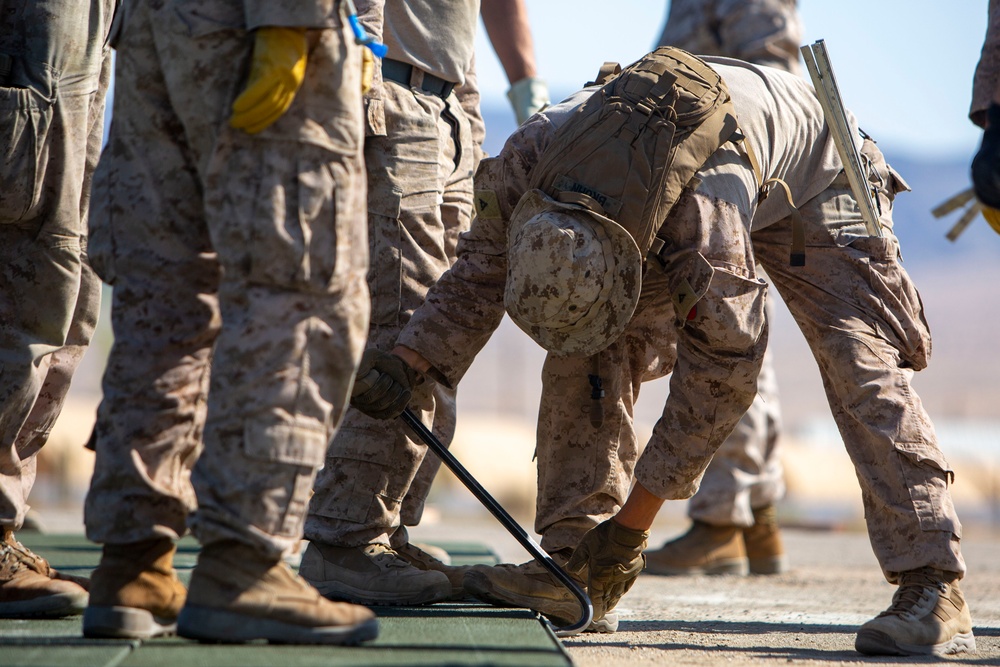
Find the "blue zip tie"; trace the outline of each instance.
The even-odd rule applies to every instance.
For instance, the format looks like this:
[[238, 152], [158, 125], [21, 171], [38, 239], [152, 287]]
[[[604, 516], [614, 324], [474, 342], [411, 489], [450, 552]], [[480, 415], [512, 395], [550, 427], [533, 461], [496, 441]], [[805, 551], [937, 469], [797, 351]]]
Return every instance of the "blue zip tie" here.
[[351, 28], [355, 36], [355, 42], [368, 48], [376, 57], [383, 58], [386, 56], [388, 49], [386, 45], [376, 41], [371, 37], [367, 35], [355, 14], [351, 14], [347, 16]]

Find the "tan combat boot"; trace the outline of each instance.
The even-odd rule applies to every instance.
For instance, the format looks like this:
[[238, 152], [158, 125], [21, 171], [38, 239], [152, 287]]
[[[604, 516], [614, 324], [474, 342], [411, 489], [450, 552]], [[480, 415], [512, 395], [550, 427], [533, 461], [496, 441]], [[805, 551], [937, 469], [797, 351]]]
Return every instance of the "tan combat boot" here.
[[746, 575], [748, 571], [748, 559], [742, 536], [742, 529], [732, 526], [715, 526], [695, 520], [689, 530], [679, 537], [666, 543], [659, 549], [645, 552], [646, 560], [645, 572], [658, 575], [684, 575], [703, 574], [714, 575], [725, 574]]
[[178, 618], [177, 631], [180, 636], [206, 642], [239, 643], [262, 639], [274, 643], [351, 645], [375, 638], [378, 633], [378, 624], [374, 614], [367, 608], [347, 603], [327, 601], [281, 560], [269, 559], [251, 546], [233, 541], [224, 541], [204, 546], [192, 574], [187, 601]]
[[169, 538], [156, 538], [139, 542], [104, 546], [100, 563], [92, 574], [90, 602], [83, 617], [83, 635], [89, 638], [130, 638], [143, 639], [174, 634], [178, 615], [185, 600], [186, 592], [173, 567], [173, 557], [176, 551], [175, 543]]
[[[503, 564], [493, 566], [481, 565], [471, 566], [463, 581], [465, 590], [478, 599], [499, 607], [522, 607], [534, 610], [549, 618], [557, 626], [567, 626], [579, 619], [582, 613], [579, 600], [537, 561], [533, 560], [519, 565]], [[618, 615], [610, 609], [604, 617], [593, 621], [586, 632], [614, 633], [618, 626]], [[570, 557], [569, 551], [551, 553], [552, 559], [563, 568]]]
[[302, 577], [329, 599], [342, 600], [369, 605], [421, 605], [449, 600], [453, 593], [452, 584], [443, 572], [420, 569], [401, 557], [391, 548], [382, 544], [371, 544], [360, 547], [340, 547], [311, 541], [302, 556], [299, 572]]
[[959, 588], [957, 574], [926, 567], [901, 573], [898, 588], [888, 609], [863, 625], [857, 635], [855, 646], [860, 653], [878, 655], [943, 655], [976, 651], [969, 608]]
[[81, 613], [88, 603], [87, 579], [61, 574], [49, 566], [46, 560], [35, 554], [16, 540], [12, 530], [2, 529], [0, 545], [0, 618], [57, 618]]
[[748, 560], [750, 573], [758, 575], [770, 575], [785, 572], [788, 568], [787, 558], [785, 554], [778, 524], [776, 511], [773, 505], [753, 510], [754, 525], [743, 529], [743, 539]]
[[448, 562], [444, 562], [438, 557], [427, 550], [427, 545], [421, 546], [408, 542], [398, 547], [393, 547], [396, 554], [415, 568], [424, 571], [436, 571], [445, 574], [451, 585], [451, 595], [446, 600], [453, 601], [465, 599], [468, 595], [463, 587], [463, 580], [466, 573], [470, 570], [472, 566], [450, 566], [450, 557], [442, 550], [444, 556], [448, 558]]

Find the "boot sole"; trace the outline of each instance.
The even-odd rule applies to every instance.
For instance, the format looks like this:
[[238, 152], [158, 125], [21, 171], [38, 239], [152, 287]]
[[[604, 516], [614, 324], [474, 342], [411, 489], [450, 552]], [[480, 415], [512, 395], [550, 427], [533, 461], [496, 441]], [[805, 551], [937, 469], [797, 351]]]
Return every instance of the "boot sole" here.
[[786, 555], [780, 555], [771, 557], [755, 558], [749, 558], [749, 573], [756, 575], [772, 575], [784, 573], [789, 569], [788, 561]]
[[119, 606], [90, 606], [83, 613], [83, 636], [89, 638], [106, 638], [147, 639], [157, 637], [176, 635], [176, 619], [159, 617], [146, 610]]
[[33, 599], [16, 602], [6, 602], [0, 603], [0, 618], [59, 618], [78, 615], [84, 611], [88, 603], [88, 595], [85, 591], [77, 595], [63, 594], [49, 595]]
[[894, 655], [898, 656], [919, 655], [930, 655], [941, 656], [976, 651], [976, 642], [972, 632], [957, 634], [949, 641], [934, 645], [917, 645], [898, 642], [889, 635], [883, 632], [874, 630], [860, 630], [856, 638], [855, 647], [858, 652], [870, 655]]
[[377, 619], [373, 618], [354, 625], [309, 627], [256, 616], [251, 616], [214, 608], [185, 606], [178, 617], [177, 634], [182, 637], [205, 643], [242, 643], [261, 639], [278, 644], [308, 644], [353, 645], [376, 638], [379, 630]]
[[717, 575], [729, 575], [746, 576], [750, 571], [748, 559], [732, 559], [730, 560], [720, 560], [708, 565], [700, 566], [677, 567], [657, 564], [648, 562], [642, 573], [665, 576]]

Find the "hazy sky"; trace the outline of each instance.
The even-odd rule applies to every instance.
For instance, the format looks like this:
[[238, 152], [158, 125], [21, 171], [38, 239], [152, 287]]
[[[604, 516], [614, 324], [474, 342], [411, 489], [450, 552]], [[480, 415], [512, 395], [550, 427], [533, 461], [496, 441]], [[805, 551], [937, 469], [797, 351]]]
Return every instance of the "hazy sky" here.
[[[805, 26], [805, 44], [825, 38], [846, 105], [854, 111], [864, 129], [886, 145], [918, 155], [951, 155], [975, 152], [980, 133], [967, 119], [973, 72], [979, 56], [986, 25], [988, 0], [800, 0], [800, 10]], [[527, 0], [541, 76], [548, 81], [555, 97], [565, 95], [593, 77], [603, 60], [633, 61], [649, 50], [660, 34], [668, 3], [663, 0]], [[503, 97], [508, 85], [482, 29], [477, 42], [478, 75], [486, 104], [495, 105], [507, 103]]]

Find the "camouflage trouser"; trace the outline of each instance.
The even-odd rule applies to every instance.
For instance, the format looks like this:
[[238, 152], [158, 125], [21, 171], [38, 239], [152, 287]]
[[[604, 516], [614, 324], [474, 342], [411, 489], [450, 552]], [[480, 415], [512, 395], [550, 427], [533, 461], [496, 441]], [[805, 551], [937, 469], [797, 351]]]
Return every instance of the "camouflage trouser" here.
[[773, 66], [796, 74], [800, 73], [799, 48], [802, 37], [802, 28], [796, 7], [796, 0], [670, 0], [666, 24], [658, 42], [659, 46], [672, 45], [698, 55], [710, 55], [730, 57], [761, 65]]
[[115, 1], [68, 2], [64, 0], [6, 0], [0, 13], [0, 526], [17, 530], [22, 525], [36, 469], [36, 453], [45, 443], [62, 406], [73, 375], [94, 332], [100, 303], [100, 282], [89, 266], [86, 251], [86, 225], [92, 175], [99, 155], [103, 131], [105, 95], [110, 77], [110, 49], [106, 44]]
[[[368, 218], [372, 265], [369, 277], [373, 308], [368, 345], [390, 351], [402, 327], [425, 298], [428, 288], [453, 264], [456, 233], [468, 229], [471, 221], [473, 153], [469, 123], [454, 93], [446, 99], [419, 90], [419, 80], [410, 88], [389, 81], [383, 84], [386, 135], [366, 138], [365, 157], [369, 179]], [[414, 525], [419, 521], [430, 485], [441, 462], [434, 455], [425, 459], [426, 447], [411, 440], [401, 420], [374, 420], [350, 408], [316, 482], [306, 524], [306, 537], [321, 542], [354, 546], [375, 542], [387, 543], [400, 524]], [[410, 405], [447, 446], [455, 430], [455, 393], [442, 385], [429, 382], [416, 392]]]
[[918, 292], [899, 261], [899, 244], [892, 231], [891, 200], [900, 186], [873, 142], [866, 141], [862, 150], [884, 184], [880, 197], [884, 238], [866, 236], [845, 175], [841, 174], [822, 194], [799, 206], [805, 222], [807, 252], [805, 267], [789, 267], [788, 251], [793, 233], [790, 219], [752, 233], [754, 252], [798, 324], [816, 357], [831, 409], [859, 479], [871, 543], [887, 579], [895, 581], [897, 573], [926, 565], [964, 574], [965, 565], [960, 552], [961, 527], [948, 489], [954, 475], [940, 450], [933, 425], [911, 383], [913, 372], [926, 367], [932, 343]]
[[[698, 491], [689, 501], [688, 514], [692, 519], [716, 525], [749, 527], [754, 523], [753, 510], [774, 504], [783, 497], [785, 490], [783, 469], [779, 455], [780, 411], [772, 353], [767, 348], [757, 381], [758, 392], [752, 404], [731, 434], [716, 452], [704, 474]], [[768, 318], [773, 318], [772, 302], [768, 300]]]
[[96, 430], [96, 466], [85, 511], [88, 538], [112, 544], [184, 534], [189, 512], [191, 529], [203, 544], [230, 538], [243, 541], [273, 556], [298, 542], [314, 477], [343, 413], [368, 324], [369, 302], [364, 275], [367, 268], [359, 52], [346, 26], [308, 32], [309, 52], [305, 80], [288, 111], [269, 128], [252, 136], [228, 126], [231, 103], [244, 84], [254, 37], [243, 30], [243, 9], [237, 2], [133, 2], [117, 51], [115, 113], [110, 139], [96, 176], [91, 248], [94, 267], [114, 287], [112, 316], [116, 337], [106, 371]]

